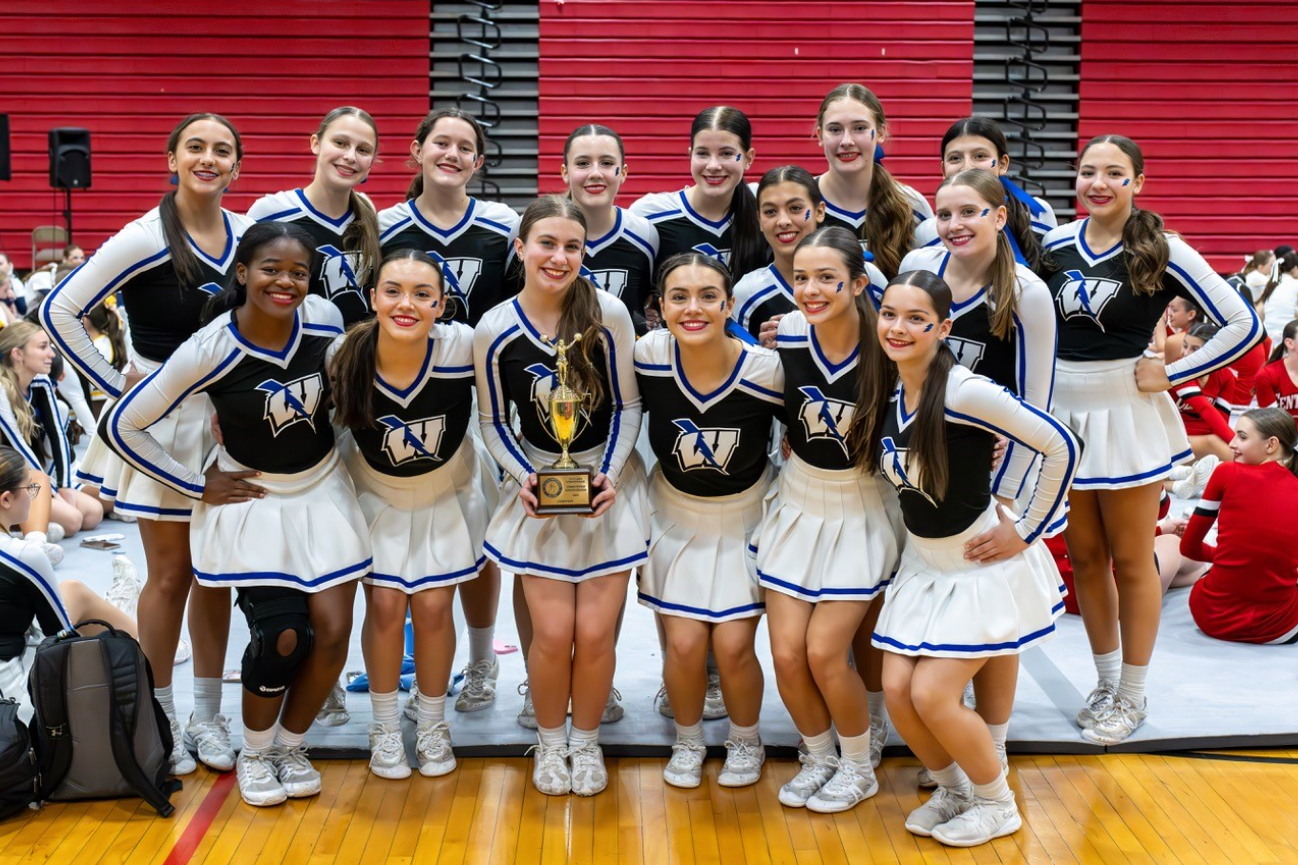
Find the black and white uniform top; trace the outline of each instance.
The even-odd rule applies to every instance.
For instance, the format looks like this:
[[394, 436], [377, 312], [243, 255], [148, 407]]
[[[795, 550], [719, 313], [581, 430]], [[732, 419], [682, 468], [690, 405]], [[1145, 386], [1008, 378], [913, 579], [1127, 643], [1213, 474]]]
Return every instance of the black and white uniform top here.
[[328, 349], [342, 330], [342, 318], [336, 307], [327, 300], [309, 294], [296, 312], [289, 341], [282, 351], [269, 351], [251, 344], [239, 333], [233, 311], [222, 314], [195, 334], [162, 366], [129, 391], [101, 421], [101, 436], [125, 462], [189, 498], [200, 499], [205, 487], [204, 475], [186, 468], [165, 451], [148, 432], [148, 427], [168, 414], [193, 393], [205, 393], [213, 403], [222, 433], [224, 451], [236, 462], [269, 475], [297, 474], [317, 465], [334, 451], [334, 432], [329, 420], [330, 387], [325, 364]]
[[383, 475], [406, 478], [424, 475], [442, 467], [459, 450], [465, 439], [472, 417], [474, 370], [473, 356], [474, 330], [459, 322], [436, 323], [429, 335], [426, 354], [420, 371], [408, 387], [399, 389], [389, 384], [376, 374], [372, 394], [372, 411], [378, 427], [362, 427], [351, 430], [359, 453], [374, 471]]
[[[0, 535], [0, 663], [21, 658], [26, 648], [26, 635], [34, 620], [48, 637], [73, 626], [58, 590], [59, 582], [40, 543], [12, 538], [7, 532]], [[11, 683], [25, 689], [24, 677], [16, 682], [4, 681], [4, 697], [21, 700], [21, 692], [9, 690]]]
[[120, 397], [126, 378], [95, 347], [80, 319], [114, 292], [121, 292], [133, 354], [155, 364], [165, 361], [200, 327], [204, 310], [209, 299], [233, 280], [234, 253], [241, 236], [253, 222], [245, 216], [222, 210], [227, 239], [220, 257], [211, 257], [186, 238], [197, 257], [202, 274], [197, 285], [180, 285], [164, 235], [157, 207], [126, 226], [53, 289], [41, 307], [40, 320], [62, 354], [88, 380], [110, 397]]
[[[521, 486], [536, 469], [518, 442], [510, 423], [511, 406], [517, 410], [522, 439], [535, 450], [559, 456], [559, 446], [549, 434], [547, 422], [550, 392], [557, 382], [554, 351], [528, 319], [516, 299], [489, 311], [474, 331], [477, 398], [483, 438], [492, 456]], [[602, 315], [602, 350], [591, 353], [595, 368], [604, 379], [605, 396], [569, 448], [571, 453], [603, 449], [595, 471], [606, 475], [614, 484], [633, 450], [641, 422], [641, 401], [635, 375], [633, 355], [635, 336], [630, 316], [622, 302], [606, 292], [596, 292]]]
[[449, 291], [457, 300], [454, 320], [476, 326], [486, 312], [516, 294], [522, 285], [508, 272], [515, 259], [512, 240], [520, 221], [518, 214], [506, 205], [470, 197], [467, 209], [459, 222], [447, 229], [436, 225], [418, 209], [415, 200], [407, 200], [378, 213], [382, 254], [411, 248], [423, 251], [442, 265]]
[[693, 250], [712, 257], [729, 266], [731, 247], [731, 230], [733, 218], [729, 213], [720, 221], [709, 220], [693, 209], [688, 200], [687, 188], [674, 193], [653, 193], [645, 195], [632, 204], [630, 212], [647, 220], [658, 232], [658, 249], [654, 267], [674, 255]]
[[316, 262], [310, 285], [310, 292], [333, 302], [340, 309], [346, 327], [373, 314], [366, 295], [357, 277], [361, 260], [357, 252], [344, 252], [344, 236], [357, 218], [351, 209], [337, 220], [319, 211], [310, 203], [302, 188], [267, 195], [255, 202], [248, 211], [248, 217], [256, 222], [275, 221], [294, 224], [306, 230], [315, 241]]
[[27, 440], [22, 436], [12, 404], [0, 389], [0, 430], [6, 443], [20, 453], [31, 468], [49, 475], [56, 489], [73, 486], [72, 465], [74, 455], [66, 434], [68, 419], [61, 409], [54, 383], [46, 374], [34, 376], [25, 398], [30, 405], [35, 423], [32, 440]]
[[[821, 227], [839, 226], [846, 229], [859, 238], [868, 210], [853, 211], [836, 204], [824, 195], [822, 186], [822, 196], [825, 206], [825, 218]], [[923, 195], [911, 186], [897, 182], [902, 194], [909, 200], [915, 227], [934, 216], [933, 209]], [[863, 248], [868, 248], [867, 242], [862, 236], [861, 241]], [[817, 180], [822, 182], [824, 174]], [[916, 244], [912, 240], [912, 249]]]
[[843, 471], [855, 466], [847, 441], [859, 394], [859, 347], [840, 363], [834, 364], [824, 355], [813, 328], [798, 310], [784, 316], [779, 322], [776, 343], [784, 374], [783, 399], [789, 444], [793, 453], [809, 465], [824, 470]]
[[[1058, 226], [1058, 220], [1052, 208], [1045, 199], [1033, 195], [1033, 199], [1041, 211], [1030, 215], [1031, 230], [1037, 234], [1040, 239]], [[915, 247], [942, 247], [942, 242], [938, 235], [935, 216], [930, 216], [915, 229]], [[1018, 242], [1011, 232], [1009, 236], [1017, 252]]]
[[1042, 245], [1053, 266], [1044, 279], [1053, 295], [1059, 335], [1057, 353], [1060, 360], [1078, 362], [1139, 358], [1147, 347], [1157, 321], [1174, 296], [1194, 301], [1221, 331], [1194, 354], [1167, 365], [1166, 374], [1173, 385], [1195, 378], [1238, 360], [1263, 337], [1262, 326], [1253, 308], [1180, 237], [1168, 233], [1169, 260], [1160, 289], [1152, 294], [1136, 293], [1131, 285], [1124, 247], [1121, 241], [1101, 253], [1091, 250], [1085, 241], [1086, 218], [1058, 228], [1048, 233]]
[[1081, 445], [1069, 429], [1045, 411], [1020, 400], [1003, 387], [958, 365], [949, 372], [945, 402], [945, 429], [948, 459], [948, 487], [942, 501], [936, 501], [920, 487], [923, 467], [909, 450], [915, 414], [906, 415], [904, 386], [899, 385], [885, 418], [879, 466], [884, 476], [898, 491], [905, 526], [911, 534], [924, 538], [946, 538], [961, 534], [988, 511], [991, 500], [990, 468], [995, 435], [1001, 435], [1044, 456], [1033, 494], [1014, 528], [1026, 543], [1059, 533], [1067, 523], [1067, 493], [1078, 468]]
[[681, 361], [679, 345], [667, 329], [657, 329], [639, 340], [635, 347], [635, 369], [648, 422], [648, 440], [668, 484], [683, 493], [699, 497], [729, 496], [747, 491], [764, 478], [769, 463], [768, 446], [773, 421], [783, 414], [783, 375], [777, 353], [736, 340], [744, 348], [728, 379], [711, 393], [701, 393], [688, 382]]
[[[1018, 295], [1011, 341], [1002, 340], [993, 334], [991, 324], [994, 307], [986, 285], [974, 296], [951, 306], [952, 330], [945, 343], [962, 366], [999, 384], [1021, 399], [1047, 412], [1051, 411], [1056, 361], [1056, 323], [1052, 307], [1052, 297], [1044, 282], [1023, 264], [1016, 264]], [[1010, 442], [1006, 454], [993, 478], [993, 494], [1016, 500], [1022, 491], [1035, 457], [1030, 450]], [[944, 277], [951, 254], [942, 247], [913, 250], [903, 261], [899, 272], [922, 270]]]
[[597, 287], [621, 299], [634, 319], [643, 318], [646, 304], [654, 289], [654, 265], [658, 254], [659, 238], [657, 229], [644, 217], [620, 207], [615, 209], [615, 220], [613, 228], [601, 238], [587, 238], [581, 274]]
[[[755, 338], [759, 335], [761, 325], [777, 315], [784, 315], [797, 310], [793, 288], [783, 277], [774, 263], [748, 273], [736, 282], [733, 290], [734, 300], [732, 318]], [[873, 304], [877, 309], [888, 279], [871, 262], [866, 262], [865, 266], [869, 282], [866, 289]]]

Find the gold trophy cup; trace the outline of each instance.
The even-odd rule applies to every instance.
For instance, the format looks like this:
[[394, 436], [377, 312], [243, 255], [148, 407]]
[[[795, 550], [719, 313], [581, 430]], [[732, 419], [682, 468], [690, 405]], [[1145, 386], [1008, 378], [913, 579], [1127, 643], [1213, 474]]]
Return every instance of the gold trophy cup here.
[[561, 447], [561, 456], [552, 465], [537, 471], [537, 515], [592, 514], [592, 470], [579, 464], [568, 454], [571, 443], [580, 435], [585, 396], [569, 385], [567, 352], [580, 341], [582, 335], [578, 334], [570, 341], [544, 339], [556, 349], [556, 383], [550, 394], [548, 408], [548, 432]]

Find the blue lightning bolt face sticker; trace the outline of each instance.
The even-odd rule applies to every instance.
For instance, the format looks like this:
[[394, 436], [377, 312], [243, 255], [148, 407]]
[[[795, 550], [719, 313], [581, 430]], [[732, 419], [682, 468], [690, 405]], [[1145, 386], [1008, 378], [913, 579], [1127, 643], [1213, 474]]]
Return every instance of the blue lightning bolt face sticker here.
[[840, 281], [837, 285], [835, 289], [836, 293], [840, 293], [844, 286], [844, 282]]
[[804, 211], [804, 222], [809, 221], [811, 214], [811, 212], [809, 208], [808, 210]]
[[980, 217], [986, 217], [988, 216], [990, 212], [990, 208], [984, 208], [980, 214]]
[[620, 175], [620, 167], [615, 167], [613, 172], [615, 177]]
[[1128, 178], [1123, 180], [1122, 186], [1125, 187], [1130, 185], [1130, 179]]
[[870, 132], [870, 139], [873, 141], [876, 137], [876, 131], [872, 129]]
[[934, 328], [935, 325], [932, 323], [928, 323], [924, 329], [925, 333], [931, 332]]
[[740, 154], [736, 156], [735, 161], [738, 162], [742, 161], [743, 156], [744, 155]]

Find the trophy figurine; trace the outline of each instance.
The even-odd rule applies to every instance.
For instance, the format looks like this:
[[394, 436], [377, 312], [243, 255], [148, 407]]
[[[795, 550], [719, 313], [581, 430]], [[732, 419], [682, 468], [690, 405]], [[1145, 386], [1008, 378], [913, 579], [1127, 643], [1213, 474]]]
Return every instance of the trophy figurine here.
[[570, 341], [544, 339], [556, 349], [556, 381], [548, 400], [548, 431], [561, 448], [560, 458], [550, 466], [537, 470], [537, 515], [575, 514], [592, 514], [592, 470], [578, 464], [569, 454], [570, 445], [580, 434], [580, 426], [584, 413], [585, 396], [569, 385], [567, 353], [580, 341], [582, 335], [578, 334]]

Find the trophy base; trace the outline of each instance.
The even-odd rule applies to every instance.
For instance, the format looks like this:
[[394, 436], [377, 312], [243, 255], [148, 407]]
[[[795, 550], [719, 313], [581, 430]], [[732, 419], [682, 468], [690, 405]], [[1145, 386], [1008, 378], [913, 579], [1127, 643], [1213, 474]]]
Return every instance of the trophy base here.
[[545, 516], [567, 514], [590, 515], [593, 511], [592, 471], [586, 467], [577, 466], [573, 468], [545, 468], [537, 470], [537, 514]]

